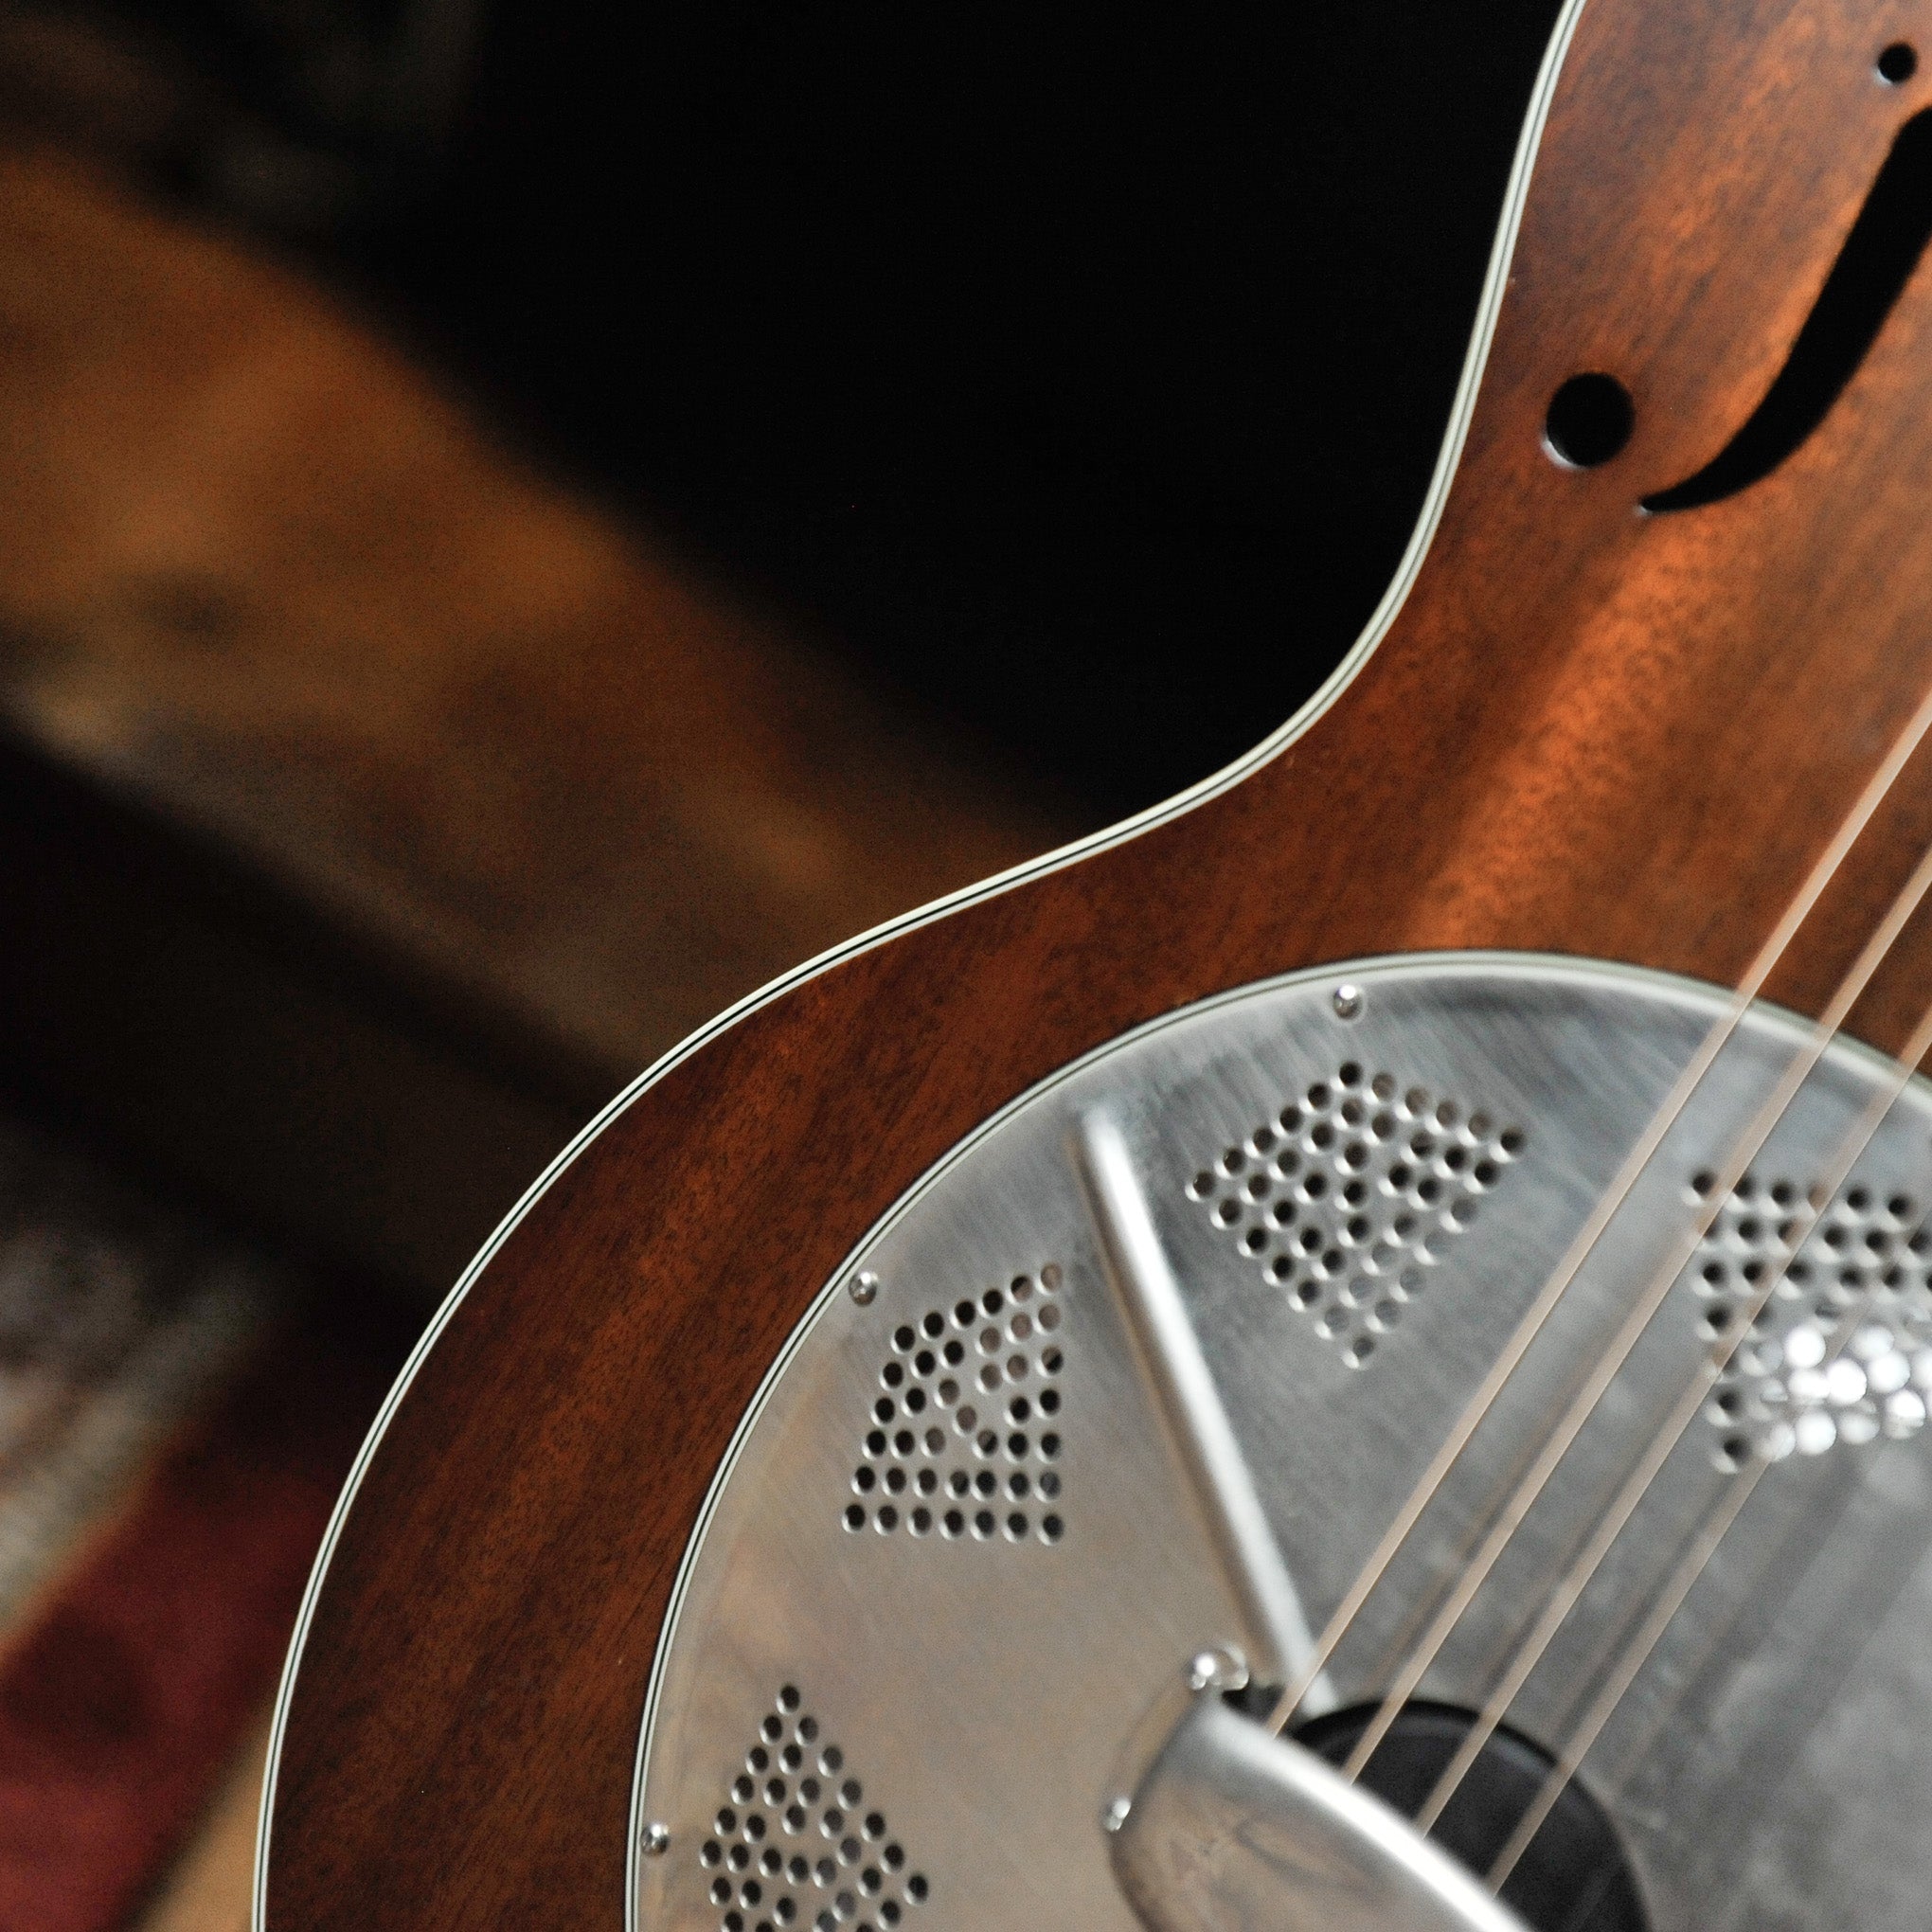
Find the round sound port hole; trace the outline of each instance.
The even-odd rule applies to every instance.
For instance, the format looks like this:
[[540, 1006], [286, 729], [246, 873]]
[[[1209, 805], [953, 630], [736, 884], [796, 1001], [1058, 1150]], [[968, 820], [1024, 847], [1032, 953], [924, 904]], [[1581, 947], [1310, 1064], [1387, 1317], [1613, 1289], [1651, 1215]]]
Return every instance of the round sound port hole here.
[[[1648, 1923], [1635, 1879], [1613, 1822], [1592, 1797], [1573, 1780], [1505, 1883], [1500, 1897], [1536, 1932], [1647, 1932]], [[1499, 1728], [1487, 1743], [1430, 1836], [1477, 1876], [1487, 1872], [1541, 1788], [1555, 1761], [1540, 1747], [1515, 1732]], [[1450, 1707], [1417, 1703], [1405, 1707], [1370, 1760], [1359, 1781], [1408, 1817], [1419, 1812], [1473, 1724], [1472, 1713]], [[1329, 1714], [1299, 1729], [1298, 1741], [1333, 1764], [1341, 1766], [1375, 1715], [1375, 1706], [1361, 1706]]]
[[1570, 378], [1558, 388], [1549, 403], [1545, 425], [1546, 449], [1560, 464], [1576, 469], [1592, 469], [1614, 458], [1627, 445], [1635, 425], [1635, 408], [1629, 393], [1615, 377], [1600, 372], [1583, 372]]
[[1875, 63], [1876, 72], [1882, 80], [1892, 85], [1902, 84], [1912, 77], [1917, 70], [1918, 59], [1915, 48], [1908, 43], [1901, 41], [1887, 45], [1879, 55]]

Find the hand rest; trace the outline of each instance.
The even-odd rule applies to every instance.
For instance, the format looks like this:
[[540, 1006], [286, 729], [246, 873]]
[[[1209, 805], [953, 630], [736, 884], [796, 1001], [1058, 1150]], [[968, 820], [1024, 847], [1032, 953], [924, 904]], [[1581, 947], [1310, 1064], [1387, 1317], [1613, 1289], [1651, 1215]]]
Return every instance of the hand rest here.
[[1149, 1768], [1113, 1841], [1114, 1872], [1139, 1918], [1154, 1932], [1523, 1932], [1522, 1923], [1468, 1873], [1377, 1798], [1346, 1781], [1324, 1762], [1297, 1744], [1279, 1739], [1210, 1692], [1197, 1699]]

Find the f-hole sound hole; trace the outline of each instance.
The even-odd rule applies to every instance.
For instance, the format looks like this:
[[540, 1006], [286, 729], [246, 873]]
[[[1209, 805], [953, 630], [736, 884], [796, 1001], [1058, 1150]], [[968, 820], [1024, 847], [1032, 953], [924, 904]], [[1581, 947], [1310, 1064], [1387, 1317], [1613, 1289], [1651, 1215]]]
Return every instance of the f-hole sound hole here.
[[[1678, 511], [1714, 503], [1739, 492], [1771, 473], [1817, 428], [1866, 355], [1932, 237], [1932, 109], [1925, 109], [1905, 122], [1782, 367], [1755, 410], [1715, 457], [1683, 481], [1643, 499], [1642, 508], [1653, 512]], [[1888, 61], [1904, 80], [1917, 67], [1914, 50], [1901, 42], [1879, 55], [1879, 72], [1889, 80]]]
[[1891, 85], [1901, 85], [1916, 73], [1918, 59], [1915, 48], [1906, 42], [1895, 42], [1882, 50], [1875, 63], [1876, 72], [1883, 80]]
[[1564, 464], [1579, 469], [1596, 467], [1617, 456], [1627, 443], [1634, 428], [1635, 413], [1630, 395], [1616, 378], [1601, 372], [1585, 372], [1567, 379], [1554, 394], [1546, 416], [1545, 436], [1549, 452]]
[[[1536, 1932], [1648, 1932], [1640, 1896], [1613, 1823], [1598, 1803], [1573, 1780], [1501, 1889], [1501, 1898]], [[1522, 1736], [1502, 1727], [1492, 1736], [1432, 1834], [1434, 1840], [1478, 1876], [1487, 1871], [1537, 1795], [1553, 1760]], [[1472, 1724], [1471, 1714], [1451, 1707], [1416, 1703], [1404, 1709], [1360, 1779], [1361, 1782], [1405, 1816], [1418, 1814]], [[1333, 1764], [1343, 1763], [1374, 1715], [1373, 1706], [1333, 1712], [1299, 1729], [1298, 1740]]]

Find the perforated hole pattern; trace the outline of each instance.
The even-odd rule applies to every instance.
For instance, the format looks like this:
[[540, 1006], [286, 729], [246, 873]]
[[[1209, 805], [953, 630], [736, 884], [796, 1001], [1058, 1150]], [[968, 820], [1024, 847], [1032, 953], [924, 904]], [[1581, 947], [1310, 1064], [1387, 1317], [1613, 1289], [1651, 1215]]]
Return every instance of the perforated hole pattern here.
[[1063, 1536], [1060, 1418], [1064, 1364], [1060, 1266], [1050, 1262], [1037, 1271], [895, 1327], [890, 1356], [883, 1366], [843, 1521], [847, 1530], [991, 1542], [1057, 1544]]
[[1262, 1280], [1304, 1312], [1351, 1366], [1366, 1367], [1381, 1336], [1399, 1326], [1406, 1301], [1422, 1291], [1428, 1273], [1526, 1145], [1521, 1129], [1497, 1127], [1489, 1116], [1351, 1062], [1309, 1087], [1190, 1182], [1188, 1192], [1259, 1270]]
[[836, 1744], [824, 1741], [817, 1719], [803, 1710], [801, 1691], [789, 1684], [780, 1690], [712, 1822], [698, 1857], [709, 1904], [721, 1912], [720, 1932], [776, 1932], [781, 1927], [885, 1932], [903, 1923], [908, 1906], [925, 1903], [931, 1890], [925, 1875], [907, 1869], [907, 1856]]
[[[1721, 1436], [1713, 1457], [1721, 1468], [1736, 1469], [1755, 1448], [1771, 1459], [1823, 1453], [1835, 1443], [1913, 1436], [1924, 1426], [1932, 1387], [1932, 1236], [1914, 1199], [1854, 1183], [1806, 1229], [1812, 1204], [1806, 1190], [1787, 1178], [1767, 1182], [1747, 1173], [1725, 1203], [1685, 1277], [1704, 1304], [1699, 1326], [1716, 1348], [1729, 1343], [1743, 1321], [1752, 1326], [1720, 1378], [1705, 1414]], [[1701, 1173], [1687, 1190], [1690, 1202], [1708, 1200], [1715, 1180]], [[1754, 1318], [1750, 1306], [1788, 1257], [1789, 1265]]]

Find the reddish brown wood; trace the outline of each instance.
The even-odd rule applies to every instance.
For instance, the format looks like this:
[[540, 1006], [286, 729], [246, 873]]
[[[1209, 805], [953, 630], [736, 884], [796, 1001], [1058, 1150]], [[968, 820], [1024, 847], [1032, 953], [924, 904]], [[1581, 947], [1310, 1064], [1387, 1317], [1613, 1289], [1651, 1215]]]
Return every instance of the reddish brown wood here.
[[1067, 812], [939, 751], [812, 645], [732, 600], [656, 540], [517, 460], [376, 330], [305, 281], [66, 155], [12, 143], [0, 107], [0, 715], [46, 753], [215, 836], [305, 900], [331, 908], [421, 975], [532, 1030], [559, 1053], [617, 1080], [801, 957], [1072, 835]]
[[[676, 1564], [729, 1430], [783, 1335], [859, 1233], [968, 1127], [1070, 1057], [1137, 1022], [1228, 985], [1313, 962], [1420, 947], [1530, 947], [1624, 958], [1726, 981], [1741, 969], [1932, 673], [1932, 272], [1916, 277], [1861, 372], [1815, 437], [1771, 478], [1730, 501], [1673, 518], [1640, 519], [1636, 499], [1697, 469], [1753, 407], [1782, 359], [1899, 125], [1932, 83], [1879, 84], [1872, 58], [1914, 24], [1903, 7], [1591, 0], [1557, 95], [1480, 402], [1433, 551], [1392, 633], [1307, 734], [1234, 788], [1131, 839], [861, 953], [742, 1018], [645, 1091], [531, 1210], [469, 1295], [402, 1405], [347, 1522], [295, 1686], [269, 1867], [272, 1927], [619, 1925], [631, 1759], [659, 1620]], [[1819, 914], [1773, 990], [1814, 1009], [1932, 830], [1931, 757]], [[1639, 427], [1622, 457], [1586, 474], [1557, 469], [1539, 448], [1547, 398], [1584, 367], [1615, 370], [1636, 395]], [[1889, 1042], [1932, 985], [1922, 927], [1858, 1015], [1869, 1038]]]

